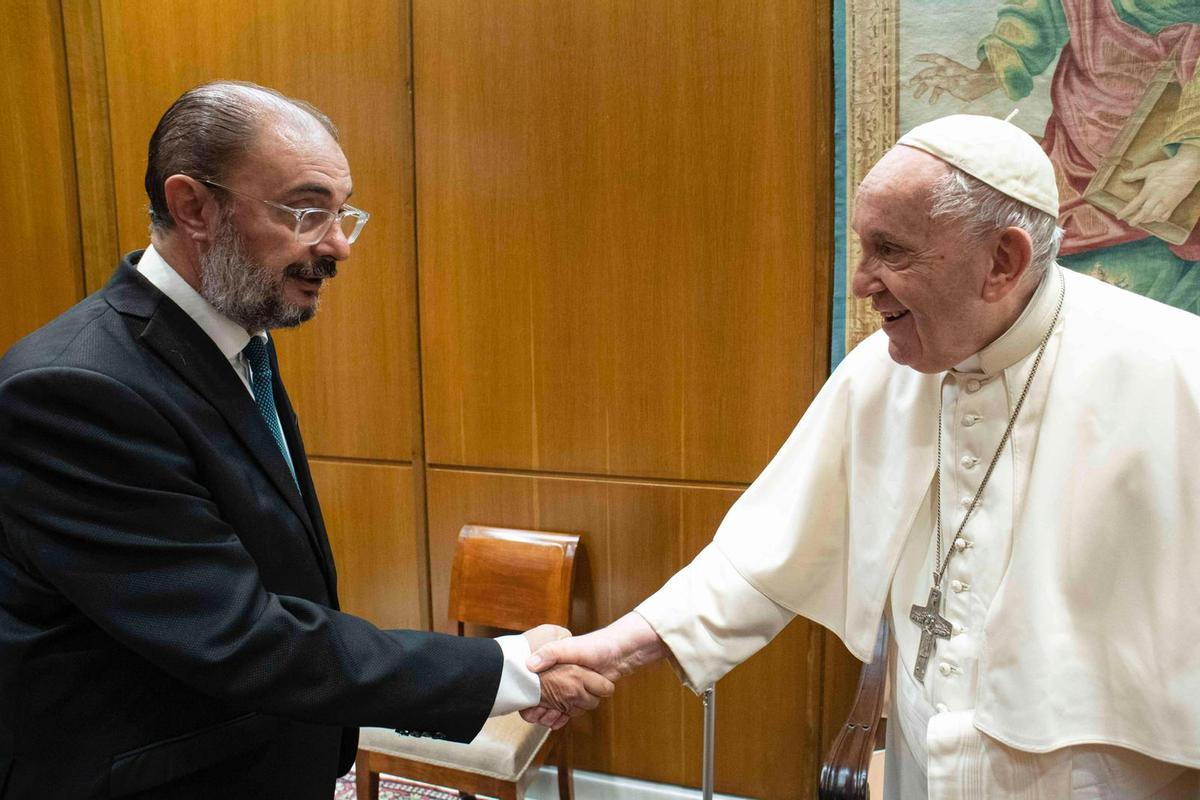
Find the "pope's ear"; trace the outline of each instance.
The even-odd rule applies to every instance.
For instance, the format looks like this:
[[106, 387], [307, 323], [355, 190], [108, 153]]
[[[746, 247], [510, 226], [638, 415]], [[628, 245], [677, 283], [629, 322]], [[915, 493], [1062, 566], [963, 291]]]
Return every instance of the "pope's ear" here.
[[1014, 290], [1028, 271], [1032, 257], [1032, 241], [1030, 235], [1022, 229], [1015, 227], [1008, 227], [1001, 231], [995, 241], [991, 255], [991, 267], [986, 278], [983, 291], [983, 299], [988, 302], [996, 302], [1003, 299]]
[[186, 239], [198, 242], [207, 242], [211, 239], [210, 224], [215, 222], [219, 209], [216, 199], [208, 187], [199, 181], [187, 175], [176, 174], [167, 178], [164, 184], [164, 192], [168, 209], [175, 223], [176, 230]]

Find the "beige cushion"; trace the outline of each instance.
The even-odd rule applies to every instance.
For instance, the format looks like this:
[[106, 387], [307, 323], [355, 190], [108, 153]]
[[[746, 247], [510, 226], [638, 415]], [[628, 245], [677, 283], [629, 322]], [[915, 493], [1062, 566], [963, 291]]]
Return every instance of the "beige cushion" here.
[[548, 728], [527, 723], [516, 712], [489, 719], [470, 745], [422, 737], [403, 736], [390, 729], [365, 727], [361, 729], [359, 747], [366, 750], [475, 773], [508, 781], [516, 781], [524, 772], [550, 733]]

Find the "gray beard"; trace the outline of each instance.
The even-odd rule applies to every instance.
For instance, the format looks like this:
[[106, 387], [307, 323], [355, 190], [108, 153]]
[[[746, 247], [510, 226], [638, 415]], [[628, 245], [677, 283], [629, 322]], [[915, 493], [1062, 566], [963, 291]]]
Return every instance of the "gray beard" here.
[[201, 272], [200, 295], [217, 310], [250, 332], [297, 326], [315, 316], [319, 301], [309, 308], [286, 302], [283, 295], [284, 283], [288, 275], [299, 270], [290, 267], [278, 273], [254, 262], [246, 256], [242, 239], [229, 217], [223, 217], [209, 250], [200, 256]]

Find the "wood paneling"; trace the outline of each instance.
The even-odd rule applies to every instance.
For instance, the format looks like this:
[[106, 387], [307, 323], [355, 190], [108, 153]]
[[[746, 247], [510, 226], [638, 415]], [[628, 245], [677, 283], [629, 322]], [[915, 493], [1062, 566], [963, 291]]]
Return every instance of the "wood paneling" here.
[[413, 510], [412, 469], [408, 467], [335, 461], [313, 458], [310, 463], [338, 571], [339, 591], [342, 609], [386, 628], [417, 628], [421, 626], [418, 576], [423, 569], [417, 546]]
[[830, 20], [807, 4], [765, 0], [561, 2], [550, 0], [416, 0], [413, 17], [422, 333], [428, 459], [431, 463], [702, 480], [750, 481], [781, 443], [824, 376], [826, 367], [830, 242]]
[[[759, 0], [413, 0], [350, 0], [331, 10], [303, 0], [160, 0], [154, 4], [101, 0], [0, 5], [0, 37], [8, 54], [0, 158], [7, 166], [3, 210], [20, 267], [0, 272], [0, 292], [15, 299], [0, 318], [0, 349], [73, 303], [106, 279], [119, 253], [146, 245], [148, 220], [143, 185], [147, 140], [162, 111], [187, 87], [220, 77], [256, 81], [315, 103], [337, 122], [355, 180], [355, 203], [372, 211], [372, 221], [329, 290], [318, 321], [280, 336], [284, 377], [300, 416], [338, 565], [343, 607], [386, 627], [424, 626], [443, 629], [454, 536], [466, 521], [583, 533], [573, 628], [588, 631], [621, 615], [658, 587], [708, 541], [725, 511], [781, 443], [826, 375], [831, 249], [832, 118], [830, 0], [818, 4]], [[800, 620], [718, 686], [718, 789], [762, 798], [806, 795], [856, 679], [857, 665], [831, 636]], [[662, 663], [622, 683], [615, 698], [574, 724], [580, 767], [662, 781], [699, 785], [702, 705]]]
[[63, 34], [59, 5], [55, 0], [0, 4], [0, 51], [7, 55], [0, 91], [0, 163], [4, 178], [0, 201], [0, 218], [4, 223], [7, 266], [0, 270], [0, 295], [5, 306], [0, 316], [0, 354], [14, 342], [59, 314], [82, 297], [83, 274], [80, 259], [80, 235]]
[[112, 152], [100, 0], [73, 0], [63, 3], [62, 10], [70, 91], [75, 163], [78, 185], [82, 252], [86, 293], [100, 289], [112, 274], [121, 254], [117, 240]]
[[354, 202], [372, 213], [372, 220], [327, 292], [317, 321], [280, 336], [284, 374], [312, 453], [406, 461], [412, 459], [415, 353], [411, 187], [411, 108], [408, 91], [408, 5], [392, 0], [350, 0], [335, 7], [315, 6], [306, 0], [220, 0], [198, 4], [187, 0], [136, 3], [102, 0], [103, 22], [120, 247], [125, 251], [146, 246], [148, 221], [143, 183], [148, 140], [162, 112], [187, 88], [210, 79], [242, 79], [261, 83], [316, 104], [338, 124], [355, 183]]
[[[475, 523], [580, 533], [585, 557], [577, 563], [577, 599], [581, 602], [572, 627], [579, 632], [606, 624], [632, 608], [701, 550], [739, 491], [695, 486], [544, 477], [434, 469], [428, 475], [431, 570], [436, 623], [443, 630], [451, 630], [446, 620], [449, 573], [456, 535], [463, 524]], [[718, 790], [757, 797], [795, 797], [802, 786], [815, 786], [820, 747], [820, 672], [823, 650], [821, 630], [802, 620], [795, 622], [769, 646], [718, 684]], [[701, 781], [702, 719], [700, 699], [684, 690], [665, 662], [622, 681], [615, 696], [596, 712], [578, 720], [574, 738], [580, 768], [695, 786]]]

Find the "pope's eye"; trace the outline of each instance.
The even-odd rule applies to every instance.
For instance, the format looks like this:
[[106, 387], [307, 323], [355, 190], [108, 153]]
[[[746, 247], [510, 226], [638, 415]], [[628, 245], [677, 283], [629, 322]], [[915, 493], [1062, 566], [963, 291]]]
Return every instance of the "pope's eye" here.
[[894, 262], [899, 260], [903, 255], [904, 250], [888, 242], [879, 242], [876, 247], [876, 252], [879, 257], [885, 261]]

